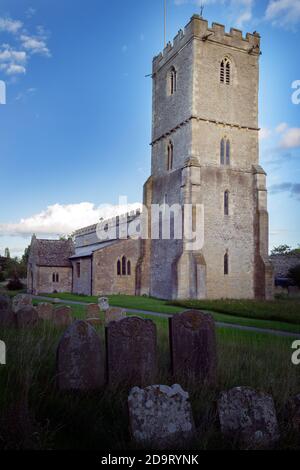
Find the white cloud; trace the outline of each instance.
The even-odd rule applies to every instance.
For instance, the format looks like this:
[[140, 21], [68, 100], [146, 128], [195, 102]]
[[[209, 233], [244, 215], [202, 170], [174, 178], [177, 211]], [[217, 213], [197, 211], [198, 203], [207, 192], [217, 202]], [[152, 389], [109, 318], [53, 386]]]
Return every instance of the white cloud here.
[[33, 54], [38, 54], [43, 55], [49, 57], [51, 56], [50, 51], [44, 39], [37, 37], [25, 35], [21, 35], [20, 39], [22, 43], [23, 48], [24, 48], [28, 51]]
[[300, 0], [270, 0], [267, 8], [265, 16], [266, 20], [271, 21], [273, 25], [282, 26], [286, 28], [294, 28], [300, 20]]
[[265, 140], [269, 138], [272, 134], [272, 131], [270, 129], [266, 128], [261, 128], [259, 135], [260, 140]]
[[125, 205], [103, 205], [96, 207], [93, 203], [87, 202], [65, 205], [57, 204], [47, 207], [47, 209], [30, 217], [22, 219], [17, 223], [10, 223], [0, 224], [0, 236], [27, 236], [34, 233], [39, 236], [53, 236], [69, 234], [80, 228], [97, 223], [102, 218], [106, 219], [123, 213], [141, 208], [141, 204], [136, 203]]
[[282, 138], [280, 142], [280, 147], [283, 148], [295, 148], [300, 147], [300, 128], [288, 128], [284, 133]]
[[285, 132], [288, 128], [288, 124], [286, 123], [282, 123], [278, 125], [275, 130], [276, 130], [277, 133], [281, 133]]
[[13, 20], [9, 18], [6, 18], [0, 17], [0, 31], [3, 32], [13, 33], [14, 34], [18, 32], [22, 27], [22, 22], [18, 20]]
[[246, 22], [252, 21], [253, 12], [254, 0], [174, 0], [175, 4], [179, 6], [188, 3], [193, 3], [199, 7], [202, 5], [216, 4], [218, 3], [227, 6], [229, 19], [233, 22], [236, 27], [242, 28]]
[[23, 66], [15, 64], [10, 64], [5, 70], [7, 75], [14, 75], [25, 74], [26, 72], [26, 68]]
[[26, 73], [26, 69], [27, 55], [25, 51], [15, 50], [9, 44], [5, 44], [0, 47], [0, 69], [4, 71], [8, 75], [13, 75], [22, 74]]

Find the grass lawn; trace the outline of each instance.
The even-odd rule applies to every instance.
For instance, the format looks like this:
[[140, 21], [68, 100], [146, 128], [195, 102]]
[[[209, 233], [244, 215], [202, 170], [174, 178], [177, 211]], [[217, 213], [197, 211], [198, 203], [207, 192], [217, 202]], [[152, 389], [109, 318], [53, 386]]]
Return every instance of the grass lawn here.
[[174, 301], [169, 303], [182, 308], [191, 308], [200, 309], [241, 317], [264, 320], [276, 321], [300, 325], [300, 299], [283, 299], [279, 298], [273, 301], [241, 300], [198, 300]]
[[[55, 362], [57, 345], [63, 330], [55, 328], [47, 322], [37, 328], [18, 331], [6, 329], [1, 331], [1, 337], [7, 344], [7, 366], [1, 368], [0, 381], [0, 407], [2, 419], [0, 423], [0, 448], [21, 448], [91, 450], [129, 450], [135, 448], [130, 439], [127, 406], [128, 390], [123, 387], [117, 388], [106, 388], [96, 393], [83, 395], [57, 392], [55, 381]], [[216, 401], [221, 391], [239, 385], [251, 386], [273, 395], [277, 411], [282, 436], [278, 445], [279, 449], [300, 449], [299, 436], [294, 435], [284, 417], [284, 406], [288, 398], [300, 392], [300, 379], [299, 368], [291, 364], [291, 339], [264, 334], [221, 328], [217, 328], [217, 342], [219, 363], [217, 386], [212, 388], [182, 381], [179, 377], [171, 377], [167, 318], [152, 318], [157, 327], [159, 368], [154, 382], [169, 385], [179, 383], [189, 392], [197, 431], [197, 437], [193, 445], [194, 450], [231, 448], [230, 444], [224, 442], [220, 434], [216, 410]], [[27, 433], [26, 441], [22, 441], [10, 425], [9, 410], [18, 403], [24, 409], [24, 386], [27, 382], [29, 389], [29, 408], [34, 421], [34, 429]], [[82, 318], [84, 314], [84, 306], [72, 306], [74, 318]], [[104, 329], [101, 325], [96, 329], [103, 343]], [[14, 421], [17, 416], [14, 410]]]
[[[151, 298], [120, 295], [109, 296], [110, 304], [116, 306], [124, 308], [141, 310], [169, 314], [176, 314], [188, 308], [195, 308], [210, 311], [216, 321], [226, 323], [252, 327], [290, 332], [300, 334], [300, 301], [280, 300], [280, 307], [273, 307], [278, 301], [270, 302], [244, 301], [196, 301], [176, 302], [177, 306], [170, 305], [167, 301]], [[65, 301], [69, 300], [90, 303], [97, 303], [98, 298], [94, 296], [81, 296], [74, 294], [62, 293], [64, 294], [50, 294], [46, 297], [55, 298], [59, 298]], [[280, 311], [287, 310], [291, 305], [295, 312], [298, 309], [298, 316], [294, 313], [295, 322], [285, 320], [288, 317], [283, 315], [282, 320], [272, 320], [273, 310]], [[261, 306], [263, 303], [265, 314], [258, 310]], [[227, 312], [222, 312], [222, 307]], [[239, 308], [240, 304], [243, 307]]]

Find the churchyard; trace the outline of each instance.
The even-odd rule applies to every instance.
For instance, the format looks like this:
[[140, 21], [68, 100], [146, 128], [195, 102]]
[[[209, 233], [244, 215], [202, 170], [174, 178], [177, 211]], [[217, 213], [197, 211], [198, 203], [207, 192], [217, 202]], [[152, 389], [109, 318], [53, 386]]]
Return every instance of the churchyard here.
[[[35, 309], [29, 304], [16, 312], [13, 318], [9, 313], [1, 323], [1, 338], [7, 346], [7, 363], [0, 373], [0, 405], [1, 409], [0, 434], [0, 448], [124, 450], [144, 448], [143, 438], [148, 437], [155, 448], [215, 449], [251, 448], [258, 446], [253, 437], [258, 438], [265, 448], [291, 449], [300, 448], [299, 435], [299, 400], [292, 399], [300, 393], [299, 367], [291, 363], [293, 337], [239, 330], [234, 328], [215, 327], [212, 317], [191, 312], [183, 317], [179, 313], [182, 308], [165, 305], [167, 309], [175, 309], [170, 336], [168, 318], [154, 316], [149, 313], [129, 313], [122, 309], [112, 309], [104, 313], [95, 305], [73, 305], [69, 307], [56, 303], [45, 305], [44, 301], [34, 300]], [[228, 425], [229, 404], [233, 405], [235, 423], [241, 424], [239, 413], [245, 406], [252, 426], [241, 431], [238, 437]], [[135, 299], [145, 305], [148, 300], [153, 310], [156, 301], [149, 299]], [[260, 421], [258, 430], [254, 417], [257, 411]], [[270, 432], [265, 433], [267, 415]], [[169, 426], [162, 431], [162, 424], [169, 421]]]

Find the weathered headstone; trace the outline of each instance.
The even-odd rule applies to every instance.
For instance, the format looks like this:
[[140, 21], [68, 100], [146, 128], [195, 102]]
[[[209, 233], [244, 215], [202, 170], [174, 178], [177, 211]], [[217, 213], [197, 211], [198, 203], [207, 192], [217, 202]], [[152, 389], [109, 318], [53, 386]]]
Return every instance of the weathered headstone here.
[[101, 311], [105, 311], [109, 309], [109, 302], [108, 298], [104, 297], [100, 297], [98, 300], [98, 304]]
[[15, 315], [13, 311], [12, 312], [12, 307], [10, 298], [7, 296], [0, 296], [0, 327], [4, 327], [3, 328], [15, 326]]
[[99, 318], [88, 318], [86, 321], [86, 322], [95, 327], [101, 326], [103, 325], [103, 321]]
[[246, 387], [237, 387], [222, 393], [218, 402], [218, 412], [222, 432], [225, 438], [232, 440], [241, 448], [246, 449], [266, 449], [272, 447], [279, 438], [279, 430], [273, 398], [268, 395]]
[[131, 433], [133, 438], [138, 444], [152, 448], [163, 449], [186, 447], [194, 435], [195, 429], [191, 406], [189, 400], [189, 394], [183, 390], [179, 385], [174, 385], [170, 387], [162, 385], [155, 385], [142, 389], [135, 387], [131, 390], [128, 400]]
[[18, 294], [13, 298], [12, 305], [13, 311], [16, 313], [18, 310], [24, 307], [32, 306], [32, 296], [29, 294]]
[[172, 371], [174, 376], [204, 383], [212, 384], [216, 381], [217, 365], [217, 352], [216, 347], [215, 324], [211, 315], [196, 310], [192, 310], [175, 315], [170, 319], [169, 325], [171, 356]]
[[105, 323], [107, 326], [110, 322], [115, 321], [119, 321], [125, 318], [126, 316], [126, 312], [124, 309], [120, 308], [108, 308], [104, 313], [105, 319]]
[[148, 385], [154, 382], [157, 369], [157, 353], [156, 348], [157, 344], [156, 325], [150, 320], [146, 320], [136, 317], [129, 317], [117, 322], [110, 322], [106, 329], [107, 366], [108, 378], [110, 384], [115, 384], [124, 383], [127, 385]]
[[39, 319], [44, 320], [52, 320], [53, 318], [53, 312], [54, 308], [52, 304], [48, 303], [39, 303], [36, 307]]
[[66, 306], [60, 306], [62, 307], [55, 308], [53, 311], [53, 323], [54, 325], [59, 327], [64, 326], [69, 326], [72, 322], [72, 310], [70, 307]]
[[35, 326], [38, 322], [38, 314], [36, 309], [32, 306], [25, 306], [20, 309], [17, 310], [16, 317], [16, 322], [17, 328], [22, 328], [31, 327]]
[[287, 414], [288, 422], [293, 430], [294, 431], [298, 433], [300, 438], [300, 394], [294, 397], [293, 397], [288, 401], [287, 406]]
[[86, 319], [92, 319], [99, 318], [100, 312], [100, 310], [99, 305], [95, 304], [88, 304], [86, 310]]
[[82, 391], [95, 390], [101, 388], [104, 383], [105, 378], [104, 369], [104, 352], [99, 338], [94, 328], [85, 321], [77, 320], [65, 331], [59, 343], [57, 354], [57, 376], [58, 386], [60, 390], [73, 390]]

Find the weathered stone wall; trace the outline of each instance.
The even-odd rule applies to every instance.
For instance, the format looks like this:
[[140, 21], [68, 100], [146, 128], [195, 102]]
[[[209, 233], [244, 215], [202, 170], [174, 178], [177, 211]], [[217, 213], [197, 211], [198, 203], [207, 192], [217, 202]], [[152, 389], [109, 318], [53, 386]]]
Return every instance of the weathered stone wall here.
[[[93, 259], [93, 295], [125, 294], [132, 295], [136, 295], [136, 269], [140, 256], [141, 240], [122, 240], [115, 244], [94, 252]], [[131, 263], [131, 275], [117, 275], [117, 261], [122, 259], [124, 255]]]
[[[36, 294], [48, 293], [59, 292], [72, 292], [72, 268], [60, 267], [36, 267], [36, 284], [35, 288]], [[53, 282], [53, 273], [57, 273], [59, 276], [59, 282]]]
[[[73, 270], [73, 292], [77, 294], [84, 295], [92, 295], [92, 262], [91, 258], [80, 258], [78, 259], [72, 260]], [[77, 263], [80, 263], [80, 277], [78, 277], [77, 268]]]

